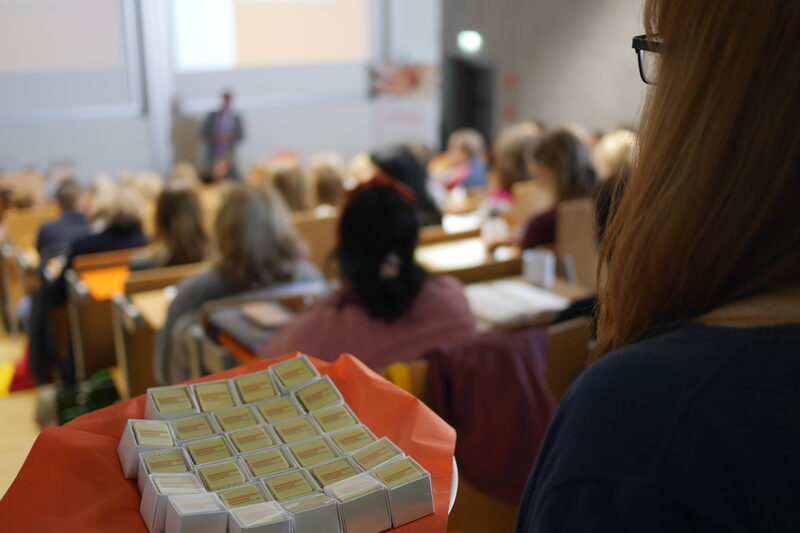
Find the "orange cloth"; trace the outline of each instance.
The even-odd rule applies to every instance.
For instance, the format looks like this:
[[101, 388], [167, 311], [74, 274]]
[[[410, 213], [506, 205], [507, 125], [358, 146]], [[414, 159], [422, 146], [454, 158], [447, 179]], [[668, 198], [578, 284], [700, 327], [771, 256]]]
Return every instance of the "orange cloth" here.
[[122, 266], [86, 271], [80, 274], [80, 278], [87, 286], [89, 292], [93, 299], [97, 301], [105, 301], [110, 300], [115, 293], [125, 293], [125, 285], [130, 274], [130, 268], [126, 265]]
[[[18, 533], [147, 533], [139, 512], [140, 499], [135, 480], [124, 480], [116, 451], [126, 420], [144, 417], [145, 398], [141, 396], [83, 416], [63, 426], [47, 428], [39, 436], [15, 481], [0, 503], [0, 523], [3, 531]], [[404, 533], [445, 532], [452, 479], [452, 461], [455, 443], [455, 431], [417, 399], [381, 378], [352, 356], [344, 355], [332, 364], [311, 358], [321, 374], [330, 376], [361, 421], [380, 437], [387, 436], [431, 473], [436, 513], [395, 530]], [[198, 380], [206, 381], [233, 377], [260, 370], [291, 356], [254, 363]]]

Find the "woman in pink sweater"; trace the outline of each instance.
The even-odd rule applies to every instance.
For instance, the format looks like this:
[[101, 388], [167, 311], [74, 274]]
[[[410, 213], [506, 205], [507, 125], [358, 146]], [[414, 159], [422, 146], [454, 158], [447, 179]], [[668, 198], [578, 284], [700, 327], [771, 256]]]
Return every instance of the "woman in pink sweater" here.
[[373, 369], [379, 369], [393, 363], [417, 358], [430, 348], [475, 334], [475, 323], [459, 281], [451, 277], [430, 275], [413, 260], [418, 238], [419, 227], [413, 206], [414, 196], [409, 189], [386, 178], [378, 177], [356, 189], [345, 207], [340, 221], [337, 257], [343, 283], [342, 290], [322, 300], [271, 336], [262, 347], [260, 356], [269, 359], [297, 350], [327, 361], [335, 360], [341, 353], [352, 353]]

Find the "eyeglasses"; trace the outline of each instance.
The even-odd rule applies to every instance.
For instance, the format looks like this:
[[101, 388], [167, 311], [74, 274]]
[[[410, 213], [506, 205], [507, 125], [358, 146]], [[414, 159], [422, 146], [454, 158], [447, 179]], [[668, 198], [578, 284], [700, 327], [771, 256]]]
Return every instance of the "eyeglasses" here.
[[657, 75], [659, 68], [659, 54], [661, 53], [662, 43], [655, 38], [651, 39], [646, 35], [640, 35], [633, 38], [632, 46], [637, 55], [639, 71], [643, 82], [650, 85], [655, 85], [657, 82]]

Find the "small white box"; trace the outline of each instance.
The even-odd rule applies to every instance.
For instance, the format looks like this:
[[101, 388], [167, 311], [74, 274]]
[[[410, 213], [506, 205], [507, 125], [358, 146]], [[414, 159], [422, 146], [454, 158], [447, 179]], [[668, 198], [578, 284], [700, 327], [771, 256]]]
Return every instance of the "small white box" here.
[[280, 392], [275, 382], [274, 376], [267, 370], [253, 373], [231, 379], [231, 382], [241, 404], [250, 404], [280, 396]]
[[270, 448], [250, 453], [240, 455], [240, 460], [247, 470], [247, 472], [254, 480], [299, 468], [287, 449], [280, 446]]
[[309, 412], [321, 409], [343, 402], [343, 397], [341, 393], [329, 377], [326, 376], [305, 384], [297, 388], [291, 393], [308, 413]]
[[342, 455], [328, 438], [321, 436], [285, 445], [295, 461], [300, 467], [308, 469], [316, 465], [332, 460]]
[[235, 407], [216, 411], [210, 414], [222, 431], [227, 433], [235, 430], [258, 425], [260, 421], [255, 412], [249, 405], [240, 405]]
[[357, 475], [364, 472], [357, 464], [347, 457], [339, 457], [332, 460], [309, 467], [308, 472], [321, 487], [329, 486], [343, 480]]
[[240, 405], [238, 398], [228, 380], [217, 380], [191, 385], [191, 389], [195, 396], [198, 408], [202, 412], [211, 412], [235, 407]]
[[403, 451], [390, 440], [384, 437], [350, 454], [349, 457], [360, 467], [365, 470], [369, 470], [394, 459], [406, 457]]
[[281, 441], [287, 445], [307, 440], [321, 436], [323, 432], [317, 425], [311, 416], [303, 416], [283, 421], [272, 425], [272, 428]]
[[[180, 447], [176, 447], [143, 452], [139, 454], [138, 469], [138, 486], [140, 493], [143, 493], [145, 483], [149, 475], [157, 473], [162, 474], [170, 474], [193, 473], [193, 466], [184, 448]], [[148, 468], [148, 463], [153, 460], [158, 461], [158, 456], [165, 456], [159, 464], [157, 464], [155, 469]]]
[[143, 451], [175, 447], [175, 441], [168, 423], [161, 421], [132, 419], [127, 421], [117, 450], [123, 472], [126, 479], [132, 479], [137, 478], [139, 453]]
[[228, 533], [292, 533], [292, 517], [281, 506], [274, 502], [266, 502], [239, 508], [231, 510], [229, 514]]
[[309, 413], [314, 419], [323, 431], [328, 432], [334, 431], [361, 424], [358, 418], [345, 402], [341, 402], [313, 411]]
[[253, 482], [216, 491], [215, 493], [226, 508], [231, 509], [267, 502], [272, 500], [272, 498], [261, 483], [251, 483]]
[[181, 443], [209, 437], [219, 434], [223, 432], [209, 414], [198, 414], [197, 415], [170, 421], [176, 440]]
[[225, 434], [218, 434], [211, 437], [189, 441], [182, 443], [182, 447], [186, 449], [188, 455], [194, 466], [199, 466], [204, 464], [222, 461], [236, 457], [237, 453]]
[[280, 397], [252, 404], [255, 410], [265, 423], [273, 425], [283, 421], [305, 415], [305, 411], [299, 403], [292, 397]]
[[156, 387], [149, 388], [146, 395], [145, 418], [152, 419], [170, 420], [188, 417], [199, 412], [194, 395], [188, 386], [180, 385], [178, 386]]
[[285, 501], [319, 492], [320, 488], [307, 471], [301, 469], [297, 469], [261, 478], [261, 482], [276, 501]]
[[383, 485], [368, 473], [363, 473], [326, 487], [325, 492], [335, 498], [339, 503], [339, 516], [344, 532], [377, 533], [392, 528], [391, 514], [387, 503], [386, 491]]
[[395, 460], [373, 469], [371, 473], [387, 487], [388, 498], [391, 511], [393, 526], [398, 527], [433, 513], [434, 505], [430, 474], [410, 457]]
[[275, 364], [268, 369], [275, 379], [276, 383], [283, 394], [320, 377], [319, 373], [310, 361], [304, 354], [300, 356]]
[[280, 505], [292, 515], [294, 524], [294, 533], [342, 533], [339, 517], [337, 501], [324, 493], [316, 493], [311, 495], [285, 501]]
[[199, 480], [192, 472], [187, 474], [153, 474], [145, 478], [140, 506], [140, 513], [150, 533], [164, 533], [166, 513], [169, 496], [179, 494], [202, 494], [206, 492]]
[[206, 489], [213, 492], [248, 483], [253, 480], [247, 473], [246, 469], [238, 459], [229, 459], [212, 463], [196, 466], [194, 472], [203, 484]]
[[367, 427], [363, 425], [354, 426], [341, 430], [329, 433], [329, 437], [343, 454], [349, 454], [358, 450], [376, 441], [376, 437]]
[[212, 493], [207, 494], [170, 496], [167, 511], [165, 533], [227, 533], [228, 513], [216, 495]]
[[265, 424], [260, 424], [229, 432], [225, 434], [233, 447], [237, 454], [244, 454], [273, 447], [281, 444], [281, 440], [277, 436], [272, 428]]

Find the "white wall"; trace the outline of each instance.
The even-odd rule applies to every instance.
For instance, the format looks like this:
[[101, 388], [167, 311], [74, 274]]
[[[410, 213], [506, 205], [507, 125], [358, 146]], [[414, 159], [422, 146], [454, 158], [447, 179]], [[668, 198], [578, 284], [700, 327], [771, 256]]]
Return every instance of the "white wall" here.
[[[201, 164], [204, 160], [197, 132], [203, 116], [217, 105], [219, 92], [231, 87], [241, 95], [239, 103], [247, 135], [238, 152], [238, 163], [243, 170], [279, 150], [294, 150], [307, 157], [320, 150], [338, 150], [345, 157], [380, 146], [386, 140], [418, 141], [435, 138], [436, 128], [431, 126], [431, 117], [438, 117], [438, 99], [402, 103], [402, 128], [391, 132], [381, 118], [387, 115], [386, 105], [368, 99], [367, 66], [362, 64], [347, 80], [348, 66], [331, 77], [326, 66], [294, 74], [294, 81], [309, 90], [270, 90], [287, 78], [272, 80], [250, 70], [193, 78], [178, 76], [173, 67], [168, 4], [162, 0], [140, 0], [144, 40], [143, 53], [147, 106], [142, 116], [120, 117], [82, 116], [79, 109], [68, 118], [44, 115], [34, 120], [0, 121], [0, 170], [27, 167], [46, 170], [53, 160], [73, 159], [81, 178], [87, 179], [99, 172], [117, 173], [120, 169], [167, 171], [173, 159], [192, 159]], [[440, 0], [371, 0], [371, 61], [431, 62], [441, 57]]]
[[642, 0], [553, 0], [543, 1], [521, 0], [444, 0], [444, 48], [446, 53], [457, 54], [456, 35], [461, 29], [475, 29], [484, 34], [484, 50], [478, 57], [491, 61], [496, 68], [496, 130], [512, 121], [507, 114], [513, 111], [517, 119], [535, 118], [555, 126], [575, 121], [591, 129], [609, 129], [619, 124], [636, 124], [646, 88], [639, 78], [630, 38], [641, 33]]

